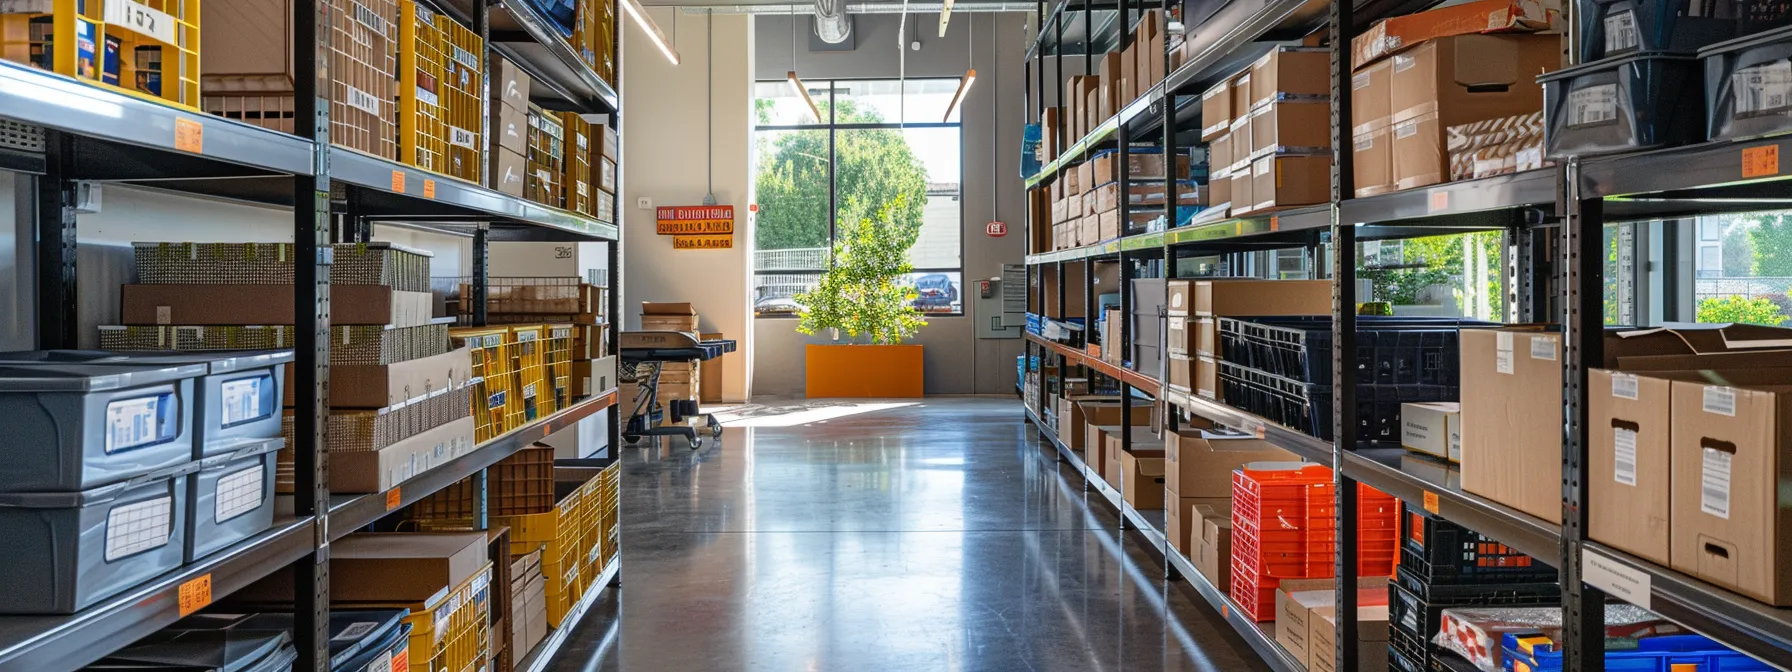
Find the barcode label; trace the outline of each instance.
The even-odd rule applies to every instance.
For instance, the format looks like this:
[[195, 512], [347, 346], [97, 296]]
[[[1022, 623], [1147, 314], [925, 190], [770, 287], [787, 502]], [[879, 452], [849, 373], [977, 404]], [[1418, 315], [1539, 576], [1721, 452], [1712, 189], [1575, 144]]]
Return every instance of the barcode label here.
[[1530, 340], [1531, 357], [1534, 359], [1547, 360], [1552, 361], [1556, 359], [1556, 342], [1554, 338], [1549, 336], [1533, 336]]
[[354, 20], [364, 25], [381, 37], [385, 37], [387, 33], [387, 22], [380, 14], [358, 2], [354, 2], [352, 11]]
[[1729, 519], [1732, 453], [1706, 446], [1703, 450], [1702, 462], [1700, 506], [1702, 512], [1725, 519]]
[[260, 508], [264, 501], [263, 491], [264, 475], [264, 467], [259, 463], [252, 466], [226, 475], [219, 479], [216, 487], [214, 519], [216, 523], [222, 523]]
[[1408, 122], [1396, 126], [1395, 131], [1395, 138], [1402, 139], [1416, 135], [1418, 122]]
[[257, 377], [226, 381], [221, 384], [221, 424], [226, 427], [252, 420], [256, 420], [271, 415], [271, 409], [263, 409], [263, 381], [267, 379], [264, 375]]
[[365, 667], [364, 672], [393, 672], [392, 667], [392, 658], [390, 652], [383, 652]]
[[450, 144], [461, 147], [471, 149], [476, 149], [477, 141], [477, 136], [474, 132], [464, 129], [458, 127], [448, 126]]
[[435, 92], [418, 85], [416, 88], [416, 95], [419, 100], [431, 106], [439, 106], [439, 97]]
[[1621, 485], [1636, 486], [1637, 454], [1637, 435], [1635, 431], [1627, 428], [1614, 428], [1614, 480]]
[[1497, 332], [1496, 337], [1496, 373], [1511, 375], [1515, 373], [1513, 346], [1513, 334], [1509, 332]]
[[1792, 61], [1780, 60], [1739, 69], [1732, 78], [1734, 83], [1735, 112], [1736, 116], [1751, 116], [1770, 113], [1792, 107]]
[[1639, 399], [1639, 386], [1637, 377], [1633, 374], [1613, 373], [1611, 393], [1614, 398], [1620, 398], [1634, 400]]
[[342, 632], [331, 638], [331, 641], [347, 641], [356, 640], [366, 635], [376, 629], [380, 624], [376, 622], [356, 622], [350, 624], [344, 628]]
[[104, 558], [108, 562], [164, 546], [168, 543], [173, 521], [172, 497], [159, 497], [153, 499], [117, 506], [108, 512]]
[[1703, 388], [1702, 405], [1704, 412], [1733, 417], [1736, 415], [1736, 395], [1734, 389], [1726, 387], [1707, 386]]
[[1634, 12], [1630, 10], [1624, 10], [1606, 16], [1603, 20], [1604, 28], [1604, 42], [1607, 55], [1636, 49], [1641, 45]]
[[1569, 95], [1567, 119], [1570, 125], [1575, 126], [1604, 124], [1617, 121], [1618, 115], [1618, 87], [1616, 83], [1588, 87], [1572, 91]]
[[379, 99], [375, 96], [360, 90], [354, 87], [345, 85], [346, 94], [344, 102], [351, 107], [378, 116], [381, 112]]
[[488, 396], [488, 409], [502, 409], [506, 401], [506, 392], [501, 391]]
[[160, 407], [161, 397], [154, 396], [116, 401], [107, 406], [107, 429], [105, 450], [108, 454], [154, 442], [161, 437]]

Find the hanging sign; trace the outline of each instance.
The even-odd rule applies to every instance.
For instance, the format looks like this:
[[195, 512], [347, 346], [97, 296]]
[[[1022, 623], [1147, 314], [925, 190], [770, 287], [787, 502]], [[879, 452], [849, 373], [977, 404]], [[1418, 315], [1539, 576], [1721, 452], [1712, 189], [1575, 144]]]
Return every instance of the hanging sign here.
[[732, 249], [733, 233], [725, 234], [687, 235], [673, 236], [674, 250], [699, 250]]
[[[669, 235], [732, 234], [734, 230], [734, 208], [730, 205], [719, 205], [715, 206], [670, 206], [656, 208], [656, 232], [660, 235]], [[677, 249], [695, 249], [681, 247]]]

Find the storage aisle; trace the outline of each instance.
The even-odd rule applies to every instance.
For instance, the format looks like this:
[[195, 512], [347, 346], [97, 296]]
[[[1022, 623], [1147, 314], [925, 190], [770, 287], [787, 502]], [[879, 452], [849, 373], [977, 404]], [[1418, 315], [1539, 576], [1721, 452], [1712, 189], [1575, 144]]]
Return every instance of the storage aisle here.
[[760, 418], [756, 427], [731, 426], [720, 445], [692, 453], [682, 446], [623, 450], [624, 566], [622, 586], [592, 608], [620, 614], [620, 618], [587, 618], [551, 669], [980, 670], [1250, 670], [1266, 669], [1215, 611], [1191, 598], [1186, 582], [1165, 583], [1162, 558], [1135, 534], [1121, 534], [1116, 513], [1023, 424], [1021, 405], [1009, 399], [935, 399], [786, 427], [780, 417]]

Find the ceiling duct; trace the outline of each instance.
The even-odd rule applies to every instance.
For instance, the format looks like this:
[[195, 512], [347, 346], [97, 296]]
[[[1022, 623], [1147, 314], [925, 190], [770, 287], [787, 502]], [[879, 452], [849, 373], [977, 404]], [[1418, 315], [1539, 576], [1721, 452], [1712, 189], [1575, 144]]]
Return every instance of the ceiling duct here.
[[828, 44], [841, 44], [852, 36], [852, 24], [848, 17], [846, 0], [815, 0], [815, 28], [817, 37]]

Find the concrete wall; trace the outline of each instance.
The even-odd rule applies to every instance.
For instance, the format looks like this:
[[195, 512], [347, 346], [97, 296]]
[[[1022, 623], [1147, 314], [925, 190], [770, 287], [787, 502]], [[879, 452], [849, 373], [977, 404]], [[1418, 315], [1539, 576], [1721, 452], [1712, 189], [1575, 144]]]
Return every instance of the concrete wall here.
[[[906, 39], [923, 43], [920, 51], [906, 51], [907, 77], [959, 77], [973, 65], [980, 75], [963, 103], [963, 289], [966, 317], [932, 317], [914, 342], [925, 345], [925, 391], [930, 394], [1006, 394], [1015, 391], [1015, 359], [1022, 351], [1021, 340], [979, 340], [974, 330], [976, 281], [999, 276], [1002, 263], [1020, 263], [1024, 253], [1024, 191], [1019, 171], [1024, 63], [1016, 55], [1025, 52], [1024, 15], [955, 13], [945, 39], [938, 36], [937, 14], [910, 15]], [[805, 79], [898, 78], [897, 39], [898, 15], [855, 15], [856, 50], [844, 52], [807, 52], [805, 17], [797, 16], [795, 70]], [[804, 344], [826, 341], [797, 333], [795, 319], [769, 318], [755, 320], [754, 395], [801, 396], [804, 388]], [[790, 18], [764, 15], [758, 17], [757, 80], [781, 80], [792, 67]], [[985, 226], [993, 217], [1010, 225], [1010, 234], [1002, 239], [985, 236]]]
[[[740, 342], [737, 354], [723, 358], [725, 400], [746, 400], [753, 373], [754, 332], [751, 328], [750, 223], [752, 86], [755, 35], [752, 16], [686, 14], [671, 8], [655, 8], [648, 11], [679, 52], [681, 65], [672, 65], [631, 20], [624, 40], [623, 193], [618, 202], [624, 226], [623, 301], [626, 329], [639, 328], [638, 305], [644, 301], [679, 301], [695, 303], [703, 332], [719, 332]], [[712, 189], [718, 204], [736, 206], [735, 248], [728, 250], [673, 250], [673, 237], [656, 235], [654, 210], [637, 207], [640, 198], [649, 198], [654, 206], [699, 205]]]

